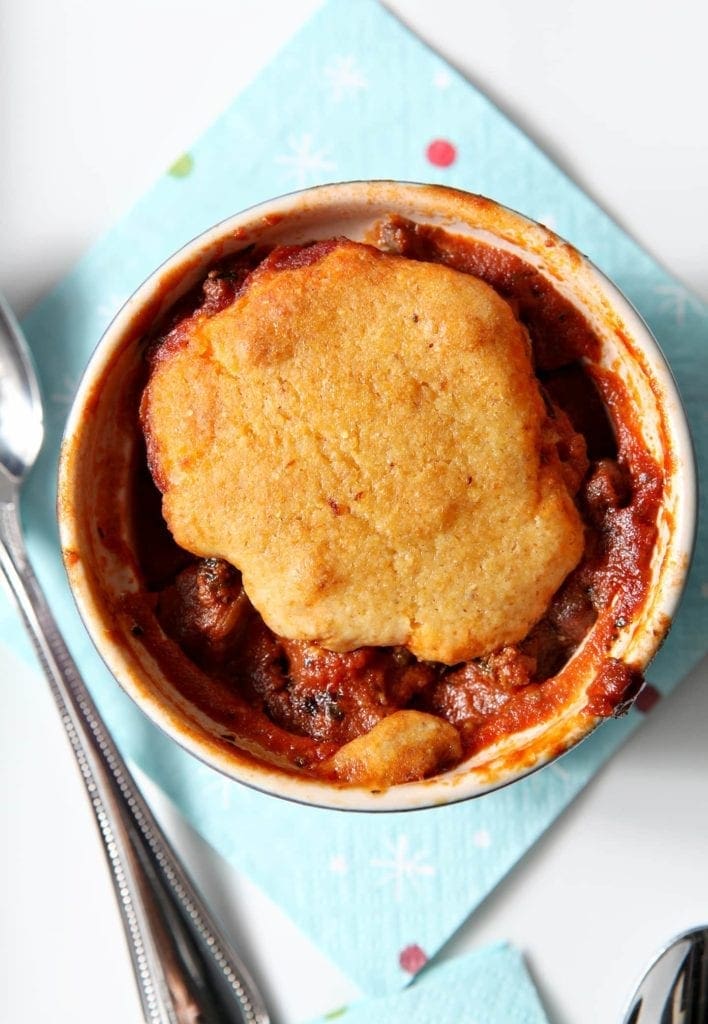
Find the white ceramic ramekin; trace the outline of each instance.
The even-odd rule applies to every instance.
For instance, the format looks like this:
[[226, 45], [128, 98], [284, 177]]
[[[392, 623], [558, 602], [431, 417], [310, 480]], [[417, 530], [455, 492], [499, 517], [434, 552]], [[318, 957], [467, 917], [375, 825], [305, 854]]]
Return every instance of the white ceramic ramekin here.
[[[376, 221], [392, 213], [488, 241], [518, 254], [544, 274], [590, 321], [603, 342], [600, 364], [619, 376], [632, 396], [644, 442], [667, 476], [648, 593], [632, 619], [621, 627], [601, 654], [642, 670], [666, 634], [681, 593], [690, 558], [696, 518], [695, 470], [686, 419], [671, 373], [648, 328], [616, 287], [578, 252], [547, 229], [484, 198], [441, 187], [383, 181], [328, 185], [269, 201], [224, 221], [185, 246], [147, 279], [118, 314], [97, 347], [84, 376], [68, 422], [61, 461], [58, 512], [64, 558], [73, 592], [89, 633], [118, 682], [155, 723], [196, 756], [232, 778], [280, 796], [311, 804], [354, 810], [393, 810], [419, 808], [470, 798], [512, 782], [560, 755], [592, 731], [599, 719], [583, 711], [598, 665], [592, 658], [581, 661], [573, 696], [545, 723], [511, 735], [447, 772], [425, 781], [394, 786], [382, 792], [328, 783], [282, 770], [219, 738], [223, 731], [181, 696], [159, 665], [114, 612], [118, 596], [140, 586], [133, 544], [126, 495], [136, 436], [134, 409], [126, 400], [126, 384], [137, 371], [141, 356], [140, 340], [203, 275], [213, 262], [250, 244], [292, 244], [340, 235], [360, 240]], [[107, 493], [113, 502], [111, 540], [98, 528], [97, 503], [105, 510]], [[573, 659], [581, 659], [592, 638], [592, 631]]]

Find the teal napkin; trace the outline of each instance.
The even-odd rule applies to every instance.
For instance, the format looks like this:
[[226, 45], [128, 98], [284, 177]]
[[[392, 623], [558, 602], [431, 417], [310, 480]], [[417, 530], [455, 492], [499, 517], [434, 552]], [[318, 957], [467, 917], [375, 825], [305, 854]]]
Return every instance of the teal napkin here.
[[309, 1024], [328, 1024], [333, 1021], [349, 1024], [449, 1024], [549, 1024], [519, 951], [502, 944], [472, 955], [460, 957], [426, 970], [413, 986], [392, 996], [367, 1000], [337, 1009], [315, 1020]]
[[[46, 448], [25, 496], [24, 509], [31, 556], [75, 656], [123, 750], [156, 780], [191, 822], [231, 863], [251, 876], [367, 993], [383, 993], [401, 988], [444, 943], [560, 813], [641, 720], [641, 711], [603, 725], [591, 738], [559, 762], [509, 788], [463, 805], [408, 814], [350, 815], [287, 804], [232, 783], [193, 759], [152, 727], [112, 680], [94, 651], [75, 612], [60, 563], [54, 517], [55, 469], [60, 434], [78, 377], [110, 317], [141, 280], [179, 245], [215, 222], [266, 197], [329, 180], [383, 177], [441, 182], [488, 195], [549, 224], [583, 250], [622, 287], [648, 321], [670, 359], [691, 418], [701, 472], [706, 473], [708, 449], [706, 358], [708, 310], [633, 242], [484, 97], [373, 0], [330, 0], [267, 68], [117, 226], [101, 239], [67, 278], [31, 312], [24, 322], [39, 366], [48, 407]], [[704, 653], [708, 579], [704, 495], [703, 522], [690, 584], [670, 638], [651, 668], [652, 696], [667, 693]], [[8, 606], [0, 614], [0, 639], [31, 656]]]

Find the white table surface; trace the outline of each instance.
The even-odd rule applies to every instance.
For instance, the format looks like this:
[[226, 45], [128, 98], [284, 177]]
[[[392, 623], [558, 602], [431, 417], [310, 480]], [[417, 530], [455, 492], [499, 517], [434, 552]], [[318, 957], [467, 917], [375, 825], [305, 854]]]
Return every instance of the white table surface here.
[[[19, 313], [24, 312], [190, 143], [318, 5], [314, 0], [212, 0], [203, 6], [181, 0], [54, 0], [7, 1], [0, 9], [0, 238], [0, 285]], [[392, 0], [388, 5], [501, 106], [666, 267], [708, 300], [708, 66], [704, 4], [675, 0], [670, 4], [559, 0], [530, 4], [505, 0], [483, 5], [451, 0]], [[617, 1020], [634, 981], [653, 950], [674, 933], [708, 918], [708, 660], [704, 662], [650, 718], [445, 949], [445, 956], [509, 938], [524, 951], [554, 1024], [601, 1024]], [[37, 674], [0, 650], [0, 767], [2, 771], [0, 949], [0, 1022], [132, 1024], [141, 1018], [118, 916], [95, 830], [53, 707]], [[263, 986], [279, 1024], [292, 1024], [351, 1000], [357, 991], [271, 903], [206, 847], [151, 785], [147, 793], [229, 933]]]

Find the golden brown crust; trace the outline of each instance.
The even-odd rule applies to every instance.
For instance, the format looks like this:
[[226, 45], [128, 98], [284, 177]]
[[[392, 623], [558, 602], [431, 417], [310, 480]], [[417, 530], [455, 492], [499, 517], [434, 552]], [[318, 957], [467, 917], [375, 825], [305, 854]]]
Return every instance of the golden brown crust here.
[[584, 533], [552, 445], [547, 444], [547, 417], [531, 364], [527, 337], [506, 303], [478, 279], [445, 267], [384, 254], [370, 247], [343, 240], [309, 263], [265, 262], [233, 304], [214, 316], [193, 318], [184, 342], [156, 361], [142, 406], [155, 476], [164, 492], [163, 514], [178, 543], [199, 556], [219, 556], [241, 569], [246, 592], [269, 626], [282, 637], [311, 640], [337, 651], [368, 645], [405, 645], [420, 658], [454, 664], [520, 640], [542, 615], [556, 589], [581, 556]]

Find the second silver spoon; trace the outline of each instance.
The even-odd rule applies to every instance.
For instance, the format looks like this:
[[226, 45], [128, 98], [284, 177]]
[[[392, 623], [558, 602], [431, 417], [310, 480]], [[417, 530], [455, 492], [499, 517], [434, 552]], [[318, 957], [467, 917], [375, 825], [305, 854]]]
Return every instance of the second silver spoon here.
[[669, 943], [655, 959], [645, 974], [623, 1019], [623, 1024], [708, 1024], [708, 925], [682, 934]]

